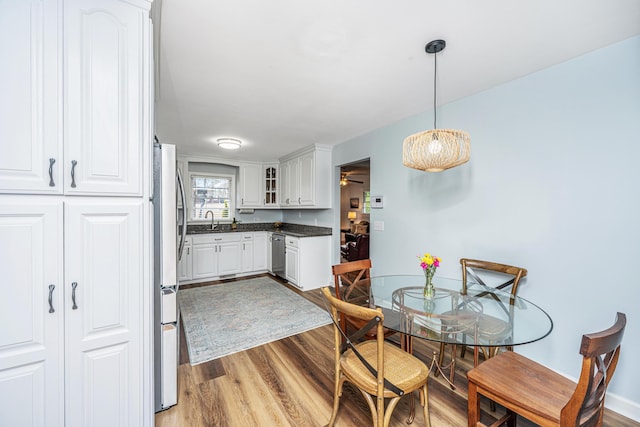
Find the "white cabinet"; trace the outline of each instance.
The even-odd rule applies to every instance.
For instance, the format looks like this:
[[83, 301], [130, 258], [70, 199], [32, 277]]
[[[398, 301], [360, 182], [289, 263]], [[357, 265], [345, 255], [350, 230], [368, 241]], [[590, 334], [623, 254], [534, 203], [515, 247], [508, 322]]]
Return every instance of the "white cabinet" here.
[[59, 42], [61, 29], [59, 25], [61, 18], [57, 1], [0, 1], [0, 37], [4, 41], [0, 46], [0, 55], [3, 64], [0, 68], [0, 110], [2, 115], [0, 129], [0, 191], [7, 193], [17, 193], [24, 192], [61, 194], [63, 186], [61, 171], [63, 167], [61, 81], [60, 66], [62, 62], [62, 47]]
[[148, 6], [143, 8], [134, 7], [131, 2], [111, 0], [65, 0], [64, 15], [64, 152], [65, 192], [77, 194], [107, 194], [129, 196], [142, 196], [142, 176], [141, 159], [145, 145], [140, 144], [141, 139], [149, 141], [148, 115], [149, 79], [140, 77], [149, 74], [149, 31]]
[[275, 208], [279, 207], [278, 192], [278, 165], [273, 163], [262, 164], [258, 163], [241, 163], [239, 168], [240, 182], [238, 188], [238, 208]]
[[272, 237], [273, 233], [271, 232], [267, 232], [267, 262], [266, 267], [269, 273], [273, 273], [272, 264]]
[[279, 173], [277, 164], [263, 164], [263, 189], [264, 198], [263, 203], [265, 207], [278, 207], [279, 203], [279, 196], [278, 198], [279, 188], [278, 179]]
[[281, 207], [310, 208], [331, 208], [331, 147], [320, 145], [313, 145], [281, 159], [280, 168]]
[[143, 7], [133, 6], [130, 2], [114, 0], [67, 0], [61, 8], [61, 2], [53, 0], [9, 1], [0, 3], [0, 36], [12, 43], [5, 43], [0, 51], [6, 67], [0, 67], [0, 107], [5, 125], [0, 128], [0, 151], [0, 191], [7, 193], [40, 193], [98, 195], [142, 196], [142, 162], [144, 146], [139, 142], [149, 139], [149, 68], [149, 3], [139, 2]]
[[262, 207], [263, 203], [262, 191], [263, 179], [263, 168], [261, 163], [241, 163], [239, 169], [240, 179], [238, 201], [238, 206], [248, 208]]
[[65, 302], [65, 359], [66, 385], [65, 426], [105, 426], [142, 425], [143, 405], [142, 376], [144, 363], [141, 357], [143, 339], [142, 332], [143, 322], [141, 311], [143, 304], [145, 276], [143, 257], [145, 240], [143, 215], [150, 213], [143, 208], [143, 199], [121, 200], [76, 199], [65, 202], [65, 278], [64, 282]]
[[[315, 181], [316, 165], [315, 161], [316, 155], [316, 151], [311, 151], [301, 155], [298, 159], [298, 203], [302, 206], [313, 206], [316, 204], [315, 189]], [[327, 181], [322, 184], [329, 187], [330, 183]]]
[[0, 304], [0, 321], [10, 326], [0, 337], [0, 419], [7, 425], [82, 426], [143, 425], [143, 363], [142, 359], [143, 325], [141, 310], [145, 288], [144, 255], [144, 203], [142, 199], [67, 199], [31, 196], [0, 196], [0, 269], [6, 284]]
[[192, 249], [191, 238], [187, 237], [184, 244], [182, 256], [178, 263], [178, 280], [179, 282], [191, 280], [192, 278]]
[[285, 247], [286, 255], [285, 277], [289, 282], [306, 291], [324, 286], [332, 285], [330, 249], [331, 243], [331, 236], [321, 236], [297, 238], [286, 235], [285, 241], [286, 245]]
[[270, 268], [270, 262], [268, 263], [267, 243], [268, 239], [267, 232], [254, 232], [253, 235], [253, 271], [264, 271]]
[[193, 254], [192, 279], [205, 278], [210, 278], [232, 274], [241, 273], [242, 244], [240, 233], [213, 233], [210, 234], [194, 236], [192, 242]]
[[242, 251], [241, 272], [245, 273], [254, 271], [254, 238], [253, 233], [242, 233]]
[[3, 280], [0, 302], [0, 320], [5, 327], [0, 334], [0, 424], [51, 426], [152, 426], [151, 351], [150, 299], [151, 285], [150, 193], [148, 184], [150, 148], [150, 2], [143, 0], [11, 0], [0, 2], [0, 57], [0, 110], [3, 116], [0, 129], [0, 270]]
[[193, 264], [192, 269], [192, 279], [213, 277], [218, 275], [218, 263], [217, 261], [218, 247], [212, 243], [205, 243], [201, 244], [193, 244], [193, 256], [192, 260]]
[[63, 269], [63, 217], [62, 202], [53, 198], [0, 196], [0, 270], [2, 274], [2, 297], [0, 301], [0, 321], [3, 326], [0, 336], [0, 424], [8, 426], [64, 426], [64, 317], [65, 307]]
[[299, 260], [298, 243], [300, 239], [296, 238], [292, 238], [287, 236], [285, 239], [285, 277], [288, 282], [297, 286], [301, 287], [299, 284]]

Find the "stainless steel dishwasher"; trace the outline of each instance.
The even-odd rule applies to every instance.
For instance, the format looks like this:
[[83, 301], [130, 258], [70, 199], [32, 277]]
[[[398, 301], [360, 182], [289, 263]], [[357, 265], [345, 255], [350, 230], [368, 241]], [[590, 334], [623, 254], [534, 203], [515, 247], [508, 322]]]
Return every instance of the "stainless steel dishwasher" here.
[[285, 278], [285, 235], [280, 233], [272, 233], [272, 273], [282, 278]]

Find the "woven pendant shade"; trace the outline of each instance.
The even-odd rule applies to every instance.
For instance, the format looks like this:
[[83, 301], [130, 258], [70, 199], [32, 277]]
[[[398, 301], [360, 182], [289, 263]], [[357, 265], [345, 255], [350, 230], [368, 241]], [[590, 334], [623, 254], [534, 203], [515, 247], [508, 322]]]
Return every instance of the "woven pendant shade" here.
[[428, 172], [438, 172], [466, 163], [470, 158], [470, 137], [468, 133], [460, 130], [444, 129], [432, 129], [434, 130], [424, 131], [408, 136], [403, 143], [403, 162], [404, 166]]
[[439, 172], [466, 163], [470, 158], [470, 137], [467, 132], [459, 130], [437, 128], [437, 53], [442, 51], [446, 45], [445, 40], [433, 40], [426, 45], [425, 51], [430, 54], [434, 54], [434, 98], [433, 102], [434, 118], [434, 129], [417, 133], [409, 136], [403, 141], [403, 162], [404, 166], [427, 172]]

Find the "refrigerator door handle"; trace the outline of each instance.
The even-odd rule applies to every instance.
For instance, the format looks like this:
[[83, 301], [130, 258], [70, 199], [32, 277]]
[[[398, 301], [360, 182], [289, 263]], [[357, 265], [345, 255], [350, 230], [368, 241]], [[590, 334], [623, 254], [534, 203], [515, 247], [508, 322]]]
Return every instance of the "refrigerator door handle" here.
[[185, 192], [182, 178], [181, 173], [179, 168], [177, 170], [176, 178], [180, 195], [183, 212], [182, 216], [181, 233], [180, 241], [178, 251], [178, 260], [181, 260], [183, 252], [186, 237], [187, 225], [187, 212]]

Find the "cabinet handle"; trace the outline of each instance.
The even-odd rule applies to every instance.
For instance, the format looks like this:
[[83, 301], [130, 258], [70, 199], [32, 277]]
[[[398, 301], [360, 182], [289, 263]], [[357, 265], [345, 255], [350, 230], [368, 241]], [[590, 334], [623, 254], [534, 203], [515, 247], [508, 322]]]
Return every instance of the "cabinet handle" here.
[[241, 204], [244, 205], [244, 198], [241, 198]]
[[190, 255], [190, 247], [188, 247], [187, 250], [187, 255]]
[[49, 286], [49, 294], [48, 299], [49, 307], [49, 313], [54, 313], [55, 311], [53, 307], [52, 300], [52, 295], [56, 285], [52, 284], [50, 285]]
[[75, 310], [78, 308], [76, 302], [76, 294], [77, 282], [73, 282], [72, 285], [72, 300], [73, 304], [72, 309]]
[[75, 177], [75, 168], [77, 164], [77, 162], [76, 160], [72, 160], [71, 163], [72, 166], [71, 171], [71, 175], [72, 181], [70, 186], [72, 187], [70, 188], [76, 188]]
[[50, 181], [49, 184], [50, 187], [54, 187], [55, 185], [55, 183], [53, 179], [53, 169], [52, 171], [53, 166], [56, 161], [54, 158], [50, 158], [49, 161], [49, 171], [48, 169]]
[[298, 200], [298, 204], [301, 204], [301, 199], [299, 196]]

